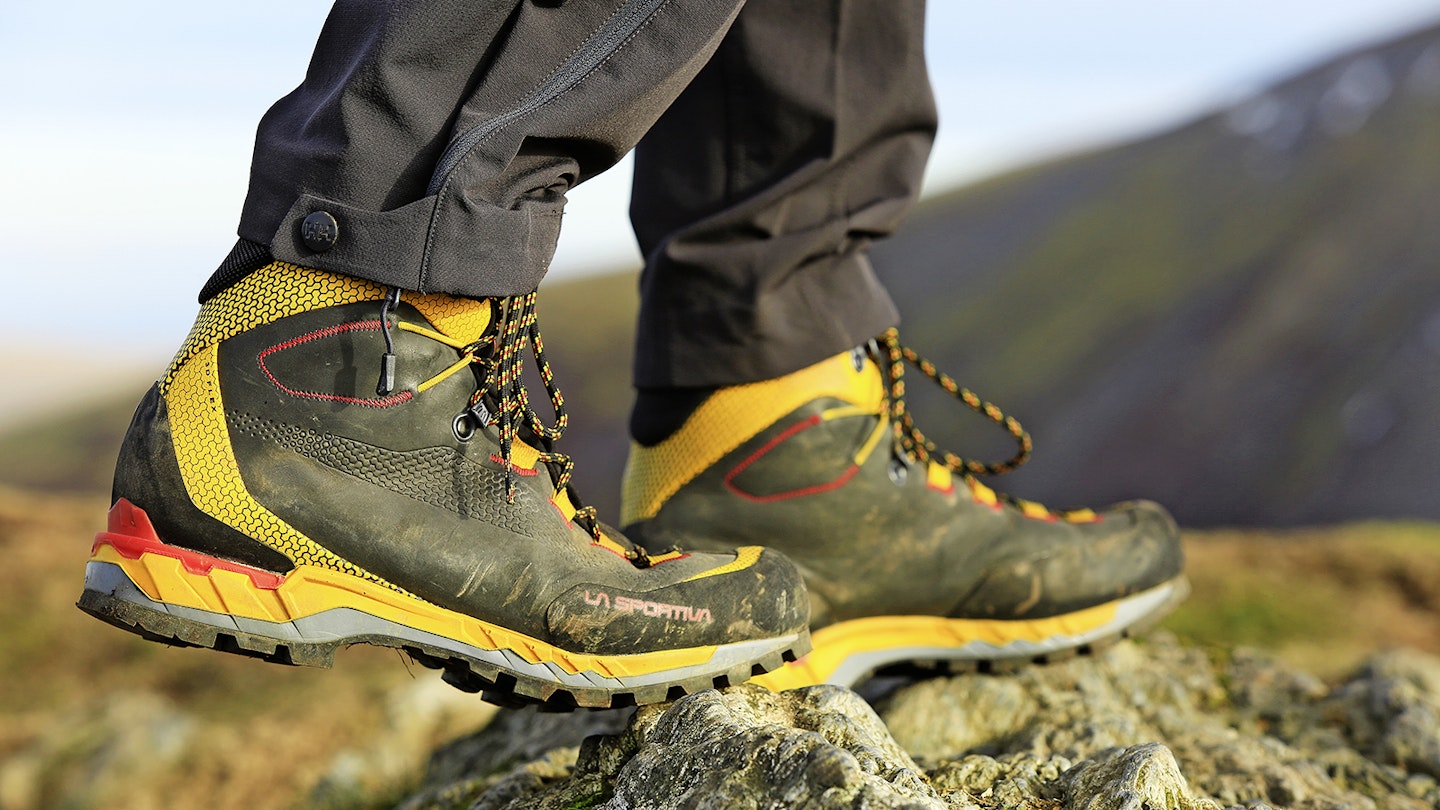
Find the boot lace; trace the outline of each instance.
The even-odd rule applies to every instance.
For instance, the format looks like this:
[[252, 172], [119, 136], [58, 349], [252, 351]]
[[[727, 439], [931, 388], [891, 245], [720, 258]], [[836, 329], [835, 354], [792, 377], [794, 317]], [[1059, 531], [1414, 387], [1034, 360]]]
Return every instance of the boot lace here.
[[[537, 291], [522, 295], [491, 299], [494, 326], [473, 343], [462, 344], [430, 330], [404, 322], [398, 324], [402, 330], [420, 333], [451, 345], [461, 353], [459, 361], [419, 387], [421, 391], [466, 367], [473, 368], [478, 385], [454, 423], [456, 435], [463, 440], [493, 425], [497, 427], [507, 503], [515, 503], [517, 468], [512, 459], [517, 441], [531, 445], [538, 454], [537, 463], [546, 465], [557, 494], [564, 492], [575, 509], [572, 520], [590, 534], [596, 544], [607, 538], [621, 547], [626, 558], [639, 568], [649, 567], [651, 561], [645, 550], [614, 532], [604, 532], [594, 506], [583, 504], [571, 483], [575, 464], [569, 456], [553, 449], [569, 424], [565, 401], [546, 356], [536, 311]], [[382, 303], [381, 319], [387, 348], [382, 360], [379, 389], [393, 388], [395, 359], [388, 318], [399, 302], [399, 290], [392, 290]], [[528, 347], [554, 412], [554, 422], [548, 425], [534, 409], [523, 375]]]
[[[887, 382], [885, 407], [891, 428], [893, 457], [903, 464], [912, 463], [927, 464], [933, 461], [960, 475], [968, 484], [977, 485], [976, 476], [1000, 476], [1016, 470], [1028, 461], [1033, 451], [1033, 440], [1019, 422], [942, 372], [931, 362], [900, 342], [897, 328], [891, 328], [873, 340], [871, 348], [884, 362], [881, 367]], [[906, 403], [905, 367], [908, 363], [949, 394], [1008, 433], [1017, 442], [1017, 452], [1008, 459], [998, 462], [986, 462], [961, 456], [939, 447], [917, 427]], [[1089, 520], [1094, 516], [1090, 509], [1054, 510], [998, 491], [995, 498], [1030, 514], [1039, 512], [1062, 519]]]

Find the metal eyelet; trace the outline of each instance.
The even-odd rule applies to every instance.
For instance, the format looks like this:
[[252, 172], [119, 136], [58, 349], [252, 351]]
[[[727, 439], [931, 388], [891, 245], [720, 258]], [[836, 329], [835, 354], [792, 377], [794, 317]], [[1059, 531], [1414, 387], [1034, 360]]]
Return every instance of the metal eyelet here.
[[908, 463], [905, 459], [898, 457], [892, 457], [889, 464], [888, 472], [890, 479], [895, 485], [900, 486], [904, 485], [908, 478]]
[[489, 426], [492, 415], [483, 402], [478, 402], [457, 415], [452, 423], [452, 428], [457, 439], [462, 442], [468, 442], [473, 436], [475, 432]]
[[866, 356], [865, 348], [863, 346], [853, 348], [850, 353], [852, 365], [855, 371], [859, 372], [863, 370]]
[[457, 440], [461, 442], [467, 442], [473, 437], [475, 430], [470, 420], [470, 415], [469, 411], [464, 411], [457, 415], [452, 422], [452, 429]]

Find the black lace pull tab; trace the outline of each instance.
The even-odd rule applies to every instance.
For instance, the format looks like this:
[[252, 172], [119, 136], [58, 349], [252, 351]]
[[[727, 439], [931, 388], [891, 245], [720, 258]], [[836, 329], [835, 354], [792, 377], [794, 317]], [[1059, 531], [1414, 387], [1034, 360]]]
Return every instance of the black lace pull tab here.
[[376, 394], [383, 397], [388, 395], [395, 389], [396, 368], [397, 362], [389, 320], [389, 315], [400, 302], [401, 288], [391, 287], [382, 303], [380, 317], [383, 335], [385, 340], [386, 350], [382, 356], [380, 374], [376, 389]]
[[396, 355], [390, 351], [382, 354], [380, 375], [376, 390], [378, 396], [387, 396], [395, 389]]

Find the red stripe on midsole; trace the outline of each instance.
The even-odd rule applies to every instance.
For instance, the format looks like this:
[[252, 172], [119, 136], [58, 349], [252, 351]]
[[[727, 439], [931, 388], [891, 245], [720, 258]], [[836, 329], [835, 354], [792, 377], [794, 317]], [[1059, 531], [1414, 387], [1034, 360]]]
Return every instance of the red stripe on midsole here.
[[107, 531], [97, 533], [92, 549], [92, 556], [101, 545], [109, 545], [126, 559], [138, 559], [144, 554], [155, 554], [178, 560], [190, 574], [207, 575], [216, 569], [247, 575], [256, 587], [268, 590], [276, 590], [286, 579], [283, 575], [235, 562], [214, 557], [168, 544], [159, 539], [146, 513], [122, 497], [109, 511]]

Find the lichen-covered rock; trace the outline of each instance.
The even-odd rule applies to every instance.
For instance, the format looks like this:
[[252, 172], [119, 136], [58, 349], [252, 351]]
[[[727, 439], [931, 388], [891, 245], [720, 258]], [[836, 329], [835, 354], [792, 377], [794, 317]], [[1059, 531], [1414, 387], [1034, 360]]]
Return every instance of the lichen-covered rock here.
[[1060, 756], [1043, 757], [1031, 754], [1010, 754], [996, 758], [981, 754], [970, 754], [958, 760], [944, 761], [930, 771], [931, 783], [952, 808], [989, 807], [1019, 810], [1054, 810], [1062, 806], [1063, 791], [1060, 787], [1061, 776], [1072, 767], [1070, 761]]
[[946, 806], [908, 754], [895, 743], [869, 705], [848, 690], [823, 686], [776, 694], [754, 685], [709, 691], [686, 697], [667, 707], [647, 707], [638, 711], [624, 734], [585, 745], [572, 778], [582, 780], [598, 777], [597, 807], [634, 810], [682, 807], [703, 808], [831, 807], [942, 808]]
[[1315, 677], [1289, 669], [1256, 652], [1237, 652], [1225, 667], [1217, 667], [1202, 651], [1182, 646], [1162, 634], [1146, 645], [1121, 644], [1099, 655], [998, 676], [962, 676], [929, 680], [894, 692], [877, 707], [897, 740], [923, 764], [975, 754], [1055, 756], [1080, 764], [1109, 750], [1163, 741], [1196, 792], [1232, 806], [1259, 801], [1300, 810], [1370, 809], [1378, 798], [1388, 806], [1409, 807], [1411, 801], [1435, 801], [1433, 781], [1412, 776], [1426, 773], [1424, 731], [1432, 714], [1427, 663], [1438, 665], [1434, 658], [1411, 652], [1402, 659], [1383, 655], [1332, 692]]
[[956, 675], [901, 685], [871, 706], [849, 690], [823, 686], [775, 694], [751, 685], [700, 693], [670, 704], [623, 712], [556, 716], [507, 712], [488, 729], [437, 752], [426, 787], [403, 806], [409, 810], [470, 807], [479, 810], [593, 807], [620, 810], [663, 808], [962, 808], [966, 810], [1217, 810], [1221, 807], [1305, 810], [1434, 810], [1439, 807], [1440, 659], [1416, 653], [1384, 653], [1335, 688], [1255, 653], [1237, 652], [1222, 664], [1163, 635], [1144, 645], [1124, 643], [1098, 655], [1002, 675]]
[[1357, 747], [1379, 761], [1396, 764], [1413, 771], [1440, 778], [1440, 660], [1416, 652], [1403, 650], [1383, 653], [1372, 658], [1351, 681], [1342, 686], [1324, 704], [1324, 710], [1343, 721], [1339, 725]]
[[500, 807], [536, 793], [571, 774], [581, 742], [598, 736], [623, 732], [633, 712], [626, 709], [549, 715], [530, 708], [501, 712], [491, 723], [471, 734], [452, 741], [436, 750], [430, 760], [422, 789], [401, 804], [402, 810], [447, 810], [451, 808]]
[[1217, 673], [1202, 651], [1161, 643], [1145, 647], [1125, 643], [1093, 658], [1084, 658], [1004, 675], [970, 675], [931, 679], [896, 691], [876, 707], [894, 736], [905, 749], [925, 761], [972, 753], [1031, 752], [1044, 755], [1054, 753], [1074, 761], [1106, 749], [1162, 740], [1186, 730], [1205, 717], [1206, 708], [1226, 700]]
[[1219, 810], [1214, 801], [1194, 798], [1171, 751], [1160, 743], [1145, 743], [1122, 749], [1111, 749], [1081, 763], [1063, 774], [1060, 781], [1065, 793], [1065, 806], [1074, 810], [1149, 810], [1153, 808], [1173, 808], [1177, 810]]

